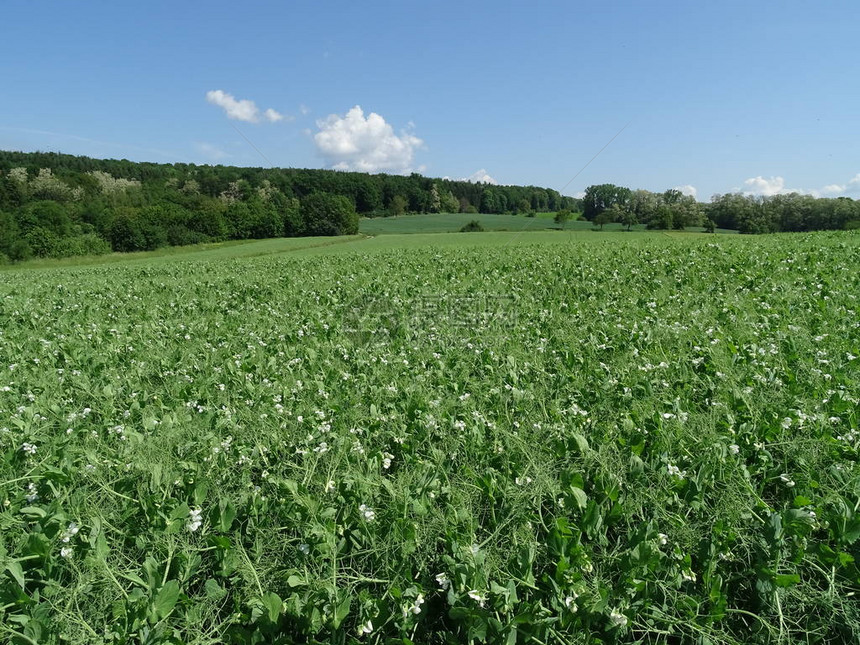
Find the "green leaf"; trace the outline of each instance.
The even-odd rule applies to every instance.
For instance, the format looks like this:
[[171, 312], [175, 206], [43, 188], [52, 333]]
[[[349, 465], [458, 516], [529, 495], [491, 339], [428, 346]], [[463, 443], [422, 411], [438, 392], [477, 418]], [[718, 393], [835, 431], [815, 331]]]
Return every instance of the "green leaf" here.
[[207, 579], [204, 585], [204, 589], [207, 597], [219, 600], [227, 593], [214, 579]]
[[269, 592], [263, 595], [262, 600], [263, 604], [267, 611], [267, 617], [270, 622], [277, 623], [281, 612], [283, 608], [283, 604], [281, 599], [275, 592]]
[[95, 541], [94, 548], [94, 552], [96, 556], [99, 560], [106, 560], [109, 549], [104, 533], [99, 533]]
[[578, 448], [581, 453], [586, 453], [589, 449], [589, 444], [586, 438], [582, 434], [578, 433], [573, 433], [572, 436]]
[[348, 616], [352, 597], [348, 596], [335, 608], [332, 625], [334, 629], [338, 629], [344, 619]]
[[839, 541], [844, 544], [853, 544], [860, 536], [860, 518], [855, 518], [847, 523], [844, 532], [839, 537]]
[[95, 548], [97, 540], [101, 533], [102, 522], [100, 516], [95, 516], [89, 521], [90, 527], [90, 531], [88, 541], [91, 547]]
[[800, 583], [801, 579], [799, 574], [779, 574], [775, 575], [773, 580], [777, 587], [784, 588], [792, 586]]
[[202, 505], [206, 497], [208, 490], [208, 482], [205, 480], [200, 480], [196, 485], [193, 492], [193, 500], [195, 505], [198, 506]]
[[23, 590], [25, 587], [25, 580], [22, 568], [19, 562], [14, 560], [9, 560], [6, 564], [6, 569], [18, 583]]
[[179, 598], [180, 592], [179, 583], [175, 580], [170, 580], [163, 585], [153, 600], [151, 610], [156, 621], [166, 618], [173, 610]]
[[42, 508], [30, 506], [31, 507], [25, 507], [20, 509], [20, 513], [27, 516], [34, 518], [43, 518], [47, 516], [46, 511]]
[[305, 580], [298, 576], [293, 574], [288, 577], [287, 583], [291, 588], [295, 588], [306, 584]]
[[182, 502], [170, 513], [169, 518], [172, 521], [181, 520], [185, 520], [189, 515], [190, 509], [187, 503]]
[[294, 497], [298, 496], [298, 483], [291, 479], [285, 479], [282, 484], [287, 491]]
[[572, 486], [570, 490], [576, 502], [579, 509], [582, 510], [586, 508], [588, 499], [587, 495], [582, 489], [578, 487]]
[[236, 510], [230, 500], [222, 498], [219, 502], [219, 507], [218, 530], [225, 532], [229, 530], [236, 516]]

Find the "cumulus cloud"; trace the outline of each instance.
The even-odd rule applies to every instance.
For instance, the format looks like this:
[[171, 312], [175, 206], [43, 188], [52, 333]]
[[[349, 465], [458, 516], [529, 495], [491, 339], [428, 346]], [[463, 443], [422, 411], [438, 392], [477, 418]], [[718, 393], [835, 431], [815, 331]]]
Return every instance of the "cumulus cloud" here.
[[821, 194], [826, 196], [837, 195], [844, 193], [848, 187], [845, 185], [835, 184], [831, 184], [821, 188], [820, 191]]
[[770, 196], [793, 193], [806, 194], [816, 197], [833, 197], [845, 194], [847, 192], [860, 192], [860, 172], [856, 176], [844, 184], [835, 183], [826, 185], [820, 188], [810, 189], [787, 187], [784, 178], [780, 176], [767, 178], [760, 176], [750, 178], [744, 181], [744, 188], [742, 192], [747, 195], [753, 195]]
[[689, 185], [681, 185], [679, 186], [675, 186], [674, 189], [680, 191], [682, 194], [693, 197], [695, 199], [697, 196], [697, 190], [695, 186]]
[[247, 99], [238, 100], [232, 95], [221, 90], [213, 90], [206, 93], [206, 98], [207, 102], [222, 108], [230, 119], [253, 123], [258, 123], [262, 119], [271, 122], [275, 122], [283, 120], [286, 117], [273, 109], [269, 108], [262, 113], [254, 101]]
[[286, 117], [273, 109], [269, 108], [264, 111], [264, 117], [270, 122], [277, 122], [282, 120]]
[[467, 177], [462, 180], [474, 183], [486, 183], [495, 185], [499, 183], [491, 176], [490, 176], [486, 170], [482, 168], [478, 170], [474, 173], [468, 177]]
[[423, 145], [423, 141], [409, 131], [404, 130], [398, 136], [381, 115], [372, 112], [365, 116], [361, 107], [356, 105], [343, 116], [332, 114], [324, 119], [317, 121], [318, 132], [313, 136], [316, 147], [333, 169], [367, 172], [389, 171], [399, 173], [411, 172], [415, 151]]
[[781, 193], [786, 192], [784, 178], [780, 176], [765, 178], [761, 176], [750, 178], [744, 181], [745, 188], [743, 192], [750, 195], [772, 196]]

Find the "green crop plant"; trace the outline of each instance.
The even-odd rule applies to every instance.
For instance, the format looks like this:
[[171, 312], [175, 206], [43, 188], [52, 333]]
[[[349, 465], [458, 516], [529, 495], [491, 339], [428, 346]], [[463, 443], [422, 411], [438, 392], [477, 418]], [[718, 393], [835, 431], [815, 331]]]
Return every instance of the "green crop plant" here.
[[200, 253], [91, 266], [3, 270], [0, 303], [0, 640], [13, 643], [656, 643], [853, 643], [860, 640], [860, 465], [860, 238], [850, 233], [750, 238], [585, 233], [577, 237], [477, 234], [422, 246], [339, 244], [300, 253], [238, 257]]

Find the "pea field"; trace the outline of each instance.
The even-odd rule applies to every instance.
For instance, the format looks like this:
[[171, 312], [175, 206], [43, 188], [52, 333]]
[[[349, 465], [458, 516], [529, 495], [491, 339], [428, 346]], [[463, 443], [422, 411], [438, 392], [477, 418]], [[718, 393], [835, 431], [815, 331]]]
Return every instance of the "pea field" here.
[[538, 234], [467, 234], [360, 239], [332, 244], [263, 243], [258, 256], [250, 245], [84, 265], [5, 268], [0, 272], [0, 641], [19, 644], [304, 643], [860, 643], [860, 236], [851, 233], [745, 236], [549, 232]]

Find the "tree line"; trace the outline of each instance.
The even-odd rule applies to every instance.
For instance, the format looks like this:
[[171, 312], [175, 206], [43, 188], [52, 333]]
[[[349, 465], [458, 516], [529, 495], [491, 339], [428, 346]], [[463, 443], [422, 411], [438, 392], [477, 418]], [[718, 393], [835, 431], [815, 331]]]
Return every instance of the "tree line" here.
[[407, 176], [310, 169], [274, 169], [186, 164], [163, 164], [99, 159], [55, 153], [28, 153], [0, 151], [0, 261], [155, 249], [162, 246], [269, 237], [356, 234], [360, 216], [372, 217], [429, 212], [475, 212], [492, 213], [550, 211], [577, 206], [576, 200], [551, 189], [529, 186], [502, 186], [429, 178], [416, 174]]
[[0, 262], [24, 260], [33, 257], [60, 257], [155, 249], [161, 246], [268, 237], [357, 234], [360, 215], [368, 217], [440, 212], [533, 214], [539, 212], [580, 213], [597, 226], [616, 221], [629, 228], [639, 223], [654, 229], [725, 228], [747, 233], [860, 228], [860, 202], [848, 198], [822, 199], [796, 194], [756, 197], [737, 194], [717, 195], [706, 205], [674, 189], [659, 193], [607, 184], [589, 186], [581, 199], [561, 195], [557, 190], [532, 186], [504, 186], [429, 178], [414, 173], [408, 176], [309, 169], [273, 169], [103, 160], [55, 153], [0, 152]]
[[659, 193], [642, 190], [633, 190], [612, 184], [588, 186], [582, 199], [583, 216], [601, 228], [608, 223], [620, 223], [629, 229], [636, 224], [643, 224], [650, 229], [684, 229], [688, 227], [703, 227], [712, 233], [717, 227], [747, 233], [764, 233], [854, 229], [860, 228], [860, 202], [847, 197], [829, 198], [817, 198], [809, 195], [794, 193], [762, 197], [735, 193], [713, 196], [708, 204], [701, 203], [675, 189]]

